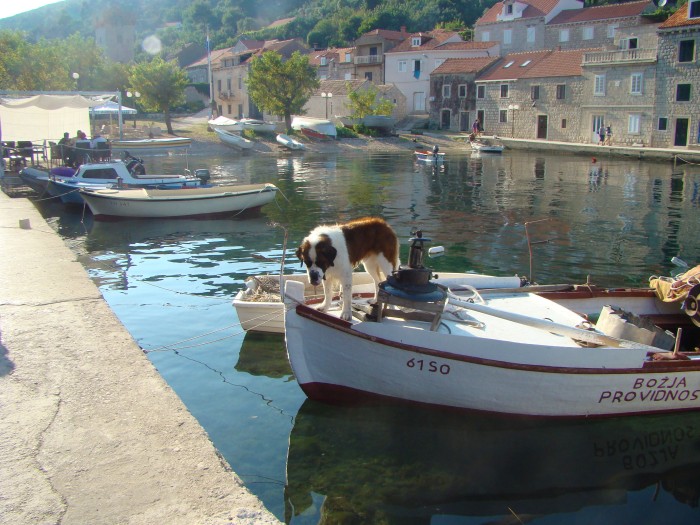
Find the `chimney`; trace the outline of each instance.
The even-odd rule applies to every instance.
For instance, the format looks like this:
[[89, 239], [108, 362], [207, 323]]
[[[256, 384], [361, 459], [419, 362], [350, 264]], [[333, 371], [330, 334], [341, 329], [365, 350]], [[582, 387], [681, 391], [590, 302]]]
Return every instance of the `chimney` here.
[[407, 33], [406, 32], [406, 27], [405, 25], [400, 27], [400, 32], [403, 34]]

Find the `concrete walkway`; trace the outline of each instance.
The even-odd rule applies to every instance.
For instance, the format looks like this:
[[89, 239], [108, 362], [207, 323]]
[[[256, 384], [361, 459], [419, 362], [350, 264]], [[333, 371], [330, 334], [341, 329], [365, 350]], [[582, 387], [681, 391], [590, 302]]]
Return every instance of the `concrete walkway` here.
[[0, 193], [0, 523], [17, 525], [54, 524], [168, 524], [229, 524], [254, 525], [280, 523], [245, 487], [216, 451], [203, 429], [170, 389], [110, 309], [74, 255], [26, 198], [12, 198]]

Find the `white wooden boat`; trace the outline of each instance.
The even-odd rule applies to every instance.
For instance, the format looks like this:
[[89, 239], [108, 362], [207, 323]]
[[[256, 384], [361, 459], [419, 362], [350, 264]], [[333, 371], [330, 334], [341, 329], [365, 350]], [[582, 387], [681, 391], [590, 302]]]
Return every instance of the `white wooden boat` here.
[[223, 143], [227, 145], [238, 149], [243, 150], [251, 149], [254, 145], [253, 141], [249, 140], [245, 138], [240, 135], [233, 132], [221, 129], [213, 129]]
[[120, 189], [81, 190], [81, 194], [97, 220], [104, 220], [118, 218], [165, 218], [220, 217], [249, 212], [254, 212], [274, 199], [278, 188], [272, 184], [251, 184], [249, 185], [227, 185], [186, 189], [151, 189], [147, 188], [119, 190]]
[[[243, 329], [252, 331], [278, 333], [284, 333], [284, 309], [280, 292], [280, 275], [259, 275], [249, 277], [244, 288], [238, 291], [232, 303]], [[518, 288], [523, 283], [519, 277], [495, 277], [481, 274], [461, 273], [441, 273], [440, 277], [435, 280], [441, 284], [456, 286], [468, 285], [478, 288]], [[374, 293], [374, 282], [369, 274], [365, 272], [354, 272], [352, 292], [354, 297], [361, 298]], [[308, 277], [305, 273], [284, 275], [284, 279], [299, 282], [305, 285], [304, 295], [306, 301], [317, 302], [323, 299], [323, 292], [322, 287], [314, 287], [308, 284]]]
[[305, 144], [296, 140], [288, 135], [284, 134], [278, 134], [276, 137], [276, 141], [281, 145], [291, 150], [302, 150], [306, 148]]
[[242, 118], [238, 121], [240, 125], [242, 130], [250, 130], [255, 131], [259, 133], [273, 133], [276, 129], [276, 123], [272, 122], [267, 122], [262, 120], [250, 118]]
[[505, 146], [501, 145], [488, 144], [475, 140], [470, 142], [472, 150], [476, 152], [483, 153], [492, 153], [499, 154], [503, 152]]
[[441, 152], [435, 153], [431, 151], [425, 150], [418, 150], [414, 152], [416, 161], [431, 164], [440, 164], [444, 162], [444, 158], [445, 154]]
[[214, 130], [219, 129], [229, 131], [242, 131], [242, 127], [239, 121], [235, 119], [231, 119], [224, 116], [219, 116], [218, 118], [212, 119], [208, 121], [208, 125]]
[[113, 140], [109, 142], [112, 151], [135, 151], [140, 153], [166, 151], [170, 150], [190, 147], [192, 139], [185, 137], [172, 137], [170, 138], [129, 139], [121, 140]]
[[[285, 283], [285, 333], [288, 356], [297, 381], [309, 398], [330, 401], [356, 400], [366, 397], [498, 414], [540, 417], [595, 417], [668, 412], [700, 409], [700, 353], [692, 351], [700, 345], [700, 338], [689, 316], [678, 319], [678, 305], [661, 302], [650, 288], [641, 302], [643, 290], [617, 291], [617, 297], [631, 296], [640, 305], [636, 315], [654, 315], [658, 324], [683, 330], [670, 333], [654, 327], [638, 327], [634, 316], [599, 303], [601, 318], [595, 326], [579, 314], [572, 296], [569, 309], [544, 295], [516, 290], [460, 291], [464, 286], [442, 288], [429, 281], [414, 285], [426, 272], [419, 268], [403, 268], [381, 286], [375, 311], [358, 306], [351, 322], [340, 319], [340, 308], [319, 313], [304, 297], [303, 284], [292, 282]], [[698, 305], [699, 289], [690, 305]], [[599, 294], [604, 302], [615, 295]]]
[[341, 117], [335, 117], [342, 122], [344, 126], [349, 127], [359, 125], [363, 125], [369, 128], [379, 129], [389, 131], [395, 127], [397, 120], [395, 117], [383, 115], [368, 115], [363, 118]]
[[334, 123], [329, 120], [302, 116], [297, 116], [293, 118], [291, 125], [292, 129], [299, 131], [307, 130], [325, 138], [336, 138], [337, 134], [337, 130]]

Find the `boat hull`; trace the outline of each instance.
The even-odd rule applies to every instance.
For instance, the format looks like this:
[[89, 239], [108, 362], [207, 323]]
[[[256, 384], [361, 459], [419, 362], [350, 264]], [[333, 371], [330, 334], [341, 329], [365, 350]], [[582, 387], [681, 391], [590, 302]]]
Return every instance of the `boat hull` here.
[[190, 147], [192, 139], [184, 137], [174, 137], [176, 138], [146, 139], [122, 140], [116, 140], [110, 141], [110, 146], [112, 151], [125, 151], [142, 153], [153, 152]]
[[253, 145], [253, 142], [241, 136], [231, 132], [224, 130], [218, 129], [214, 129], [215, 132], [223, 143], [228, 146], [241, 150], [251, 149]]
[[291, 124], [292, 129], [303, 132], [309, 136], [316, 138], [335, 139], [337, 135], [337, 130], [334, 123], [329, 120], [321, 119], [317, 119], [309, 117], [294, 117]]
[[271, 184], [170, 190], [153, 190], [149, 189], [131, 190], [111, 190], [83, 191], [82, 195], [97, 220], [104, 220], [144, 218], [173, 218], [220, 217], [247, 212], [254, 212], [264, 205], [274, 200], [278, 188]]
[[442, 164], [444, 161], [444, 153], [440, 153], [434, 154], [433, 152], [425, 151], [415, 151], [414, 154], [417, 161], [430, 164]]
[[[296, 379], [309, 398], [329, 402], [346, 402], [372, 398], [504, 415], [563, 418], [604, 417], [700, 409], [700, 359], [695, 357], [685, 361], [656, 361], [650, 358], [649, 347], [616, 348], [605, 346], [590, 349], [570, 344], [571, 339], [551, 334], [534, 335], [525, 327], [506, 322], [502, 324], [484, 320], [482, 331], [513, 337], [506, 339], [477, 335], [455, 338], [454, 331], [471, 329], [449, 324], [449, 332], [442, 327], [436, 332], [425, 329], [406, 329], [401, 322], [347, 322], [304, 305], [288, 305], [285, 322], [287, 352]], [[527, 342], [531, 337], [539, 339], [537, 344]], [[288, 283], [287, 290], [293, 290], [293, 283]]]
[[278, 134], [276, 137], [276, 141], [281, 145], [291, 150], [301, 150], [305, 149], [305, 145], [302, 143], [285, 134]]

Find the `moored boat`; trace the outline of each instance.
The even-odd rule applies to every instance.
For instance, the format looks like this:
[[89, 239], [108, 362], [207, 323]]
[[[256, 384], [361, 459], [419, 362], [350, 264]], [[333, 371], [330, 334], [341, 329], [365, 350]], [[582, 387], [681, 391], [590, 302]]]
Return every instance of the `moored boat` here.
[[502, 153], [504, 149], [504, 145], [489, 144], [475, 140], [471, 140], [470, 144], [473, 151], [481, 153], [493, 153], [498, 154]]
[[296, 140], [288, 135], [284, 134], [278, 134], [276, 137], [276, 141], [281, 145], [291, 150], [302, 150], [306, 148], [305, 144]]
[[[620, 416], [700, 409], [700, 354], [695, 350], [700, 343], [693, 316], [677, 316], [678, 308], [661, 301], [650, 288], [642, 303], [640, 290], [628, 291], [639, 304], [638, 312], [621, 312], [616, 308], [605, 308], [608, 296], [599, 303], [601, 319], [595, 325], [580, 314], [573, 295], [567, 307], [531, 290], [475, 290], [464, 286], [442, 287], [424, 277], [431, 273], [420, 266], [403, 267], [381, 286], [375, 308], [356, 306], [352, 321], [341, 320], [339, 308], [320, 313], [304, 300], [302, 284], [287, 281], [285, 289], [285, 334], [289, 360], [298, 383], [309, 398], [335, 402], [370, 398], [505, 415], [566, 418]], [[676, 327], [671, 333], [636, 321], [649, 314], [665, 328]], [[696, 290], [689, 300], [691, 314], [700, 290]], [[634, 330], [619, 329], [621, 324], [635, 324]]]
[[337, 130], [334, 123], [329, 120], [302, 116], [293, 117], [291, 124], [292, 129], [299, 131], [312, 138], [327, 139], [335, 139], [337, 135]]
[[112, 151], [136, 151], [140, 153], [150, 153], [190, 147], [192, 139], [185, 137], [173, 137], [169, 138], [128, 139], [120, 140], [113, 140], [109, 143]]
[[236, 214], [256, 212], [264, 205], [274, 200], [278, 188], [272, 184], [249, 184], [247, 185], [227, 185], [186, 189], [155, 189], [147, 188], [119, 190], [120, 189], [81, 190], [81, 194], [97, 220], [104, 220], [126, 218], [171, 218], [222, 217]]
[[414, 152], [416, 161], [433, 164], [440, 164], [444, 162], [445, 153], [441, 152], [436, 153], [431, 151], [425, 150], [418, 150]]
[[237, 149], [244, 150], [251, 149], [254, 145], [253, 141], [249, 140], [242, 136], [236, 133], [227, 130], [221, 129], [213, 129], [218, 136], [222, 142], [228, 146], [233, 147]]

